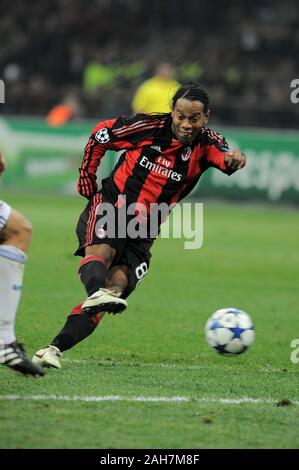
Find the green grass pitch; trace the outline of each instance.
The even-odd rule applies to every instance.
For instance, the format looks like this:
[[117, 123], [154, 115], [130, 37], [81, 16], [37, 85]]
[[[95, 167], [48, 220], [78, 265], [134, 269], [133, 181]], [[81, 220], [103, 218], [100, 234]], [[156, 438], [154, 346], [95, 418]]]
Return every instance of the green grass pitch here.
[[[184, 250], [183, 241], [178, 239], [160, 239], [154, 245], [150, 273], [129, 299], [129, 308], [123, 315], [105, 316], [97, 331], [78, 346], [64, 354], [62, 371], [49, 370], [43, 379], [24, 378], [5, 368], [0, 367], [0, 448], [174, 448], [299, 448], [299, 363], [291, 363], [291, 341], [299, 337], [298, 318], [298, 275], [299, 255], [298, 244], [299, 222], [297, 212], [283, 208], [220, 204], [209, 202], [204, 207], [204, 244], [200, 250]], [[24, 288], [17, 320], [17, 337], [25, 343], [29, 355], [46, 345], [60, 329], [69, 310], [86, 296], [77, 276], [78, 260], [72, 254], [76, 247], [75, 226], [79, 214], [85, 204], [84, 199], [1, 195], [5, 199], [27, 215], [34, 225], [33, 238], [25, 274]], [[235, 357], [222, 357], [209, 348], [204, 339], [204, 323], [216, 309], [230, 306], [243, 309], [252, 316], [256, 330], [256, 340], [245, 354]]]

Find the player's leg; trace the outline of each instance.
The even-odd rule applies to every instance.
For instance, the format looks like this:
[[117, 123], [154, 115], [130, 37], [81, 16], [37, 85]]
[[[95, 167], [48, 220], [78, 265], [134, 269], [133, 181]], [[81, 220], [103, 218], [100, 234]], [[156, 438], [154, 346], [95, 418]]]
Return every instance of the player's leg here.
[[[122, 254], [118, 259], [120, 264], [112, 266], [107, 273], [106, 284], [106, 288], [114, 292], [120, 298], [125, 299], [130, 295], [148, 272], [151, 256], [150, 251], [153, 241], [148, 239], [143, 240], [130, 240], [127, 244]], [[103, 311], [91, 317], [82, 311], [82, 304], [78, 304], [70, 314], [65, 325], [48, 347], [37, 352], [32, 360], [37, 363], [45, 367], [52, 367], [61, 368], [60, 359], [61, 353], [86, 338], [93, 332], [103, 316], [105, 312]]]
[[36, 352], [33, 358], [33, 362], [44, 367], [53, 367], [59, 369], [61, 368], [60, 358], [63, 352], [71, 348], [92, 334], [105, 314], [105, 312], [102, 312], [96, 315], [90, 316], [82, 312], [82, 301], [71, 310], [63, 327], [50, 343], [48, 347], [42, 349]]
[[150, 249], [154, 241], [150, 239], [137, 239], [135, 240], [129, 240], [120, 261], [119, 269], [116, 270], [110, 277], [108, 281], [111, 289], [120, 289], [122, 292], [121, 297], [125, 299], [133, 292], [147, 274], [149, 269], [151, 256]]
[[22, 214], [15, 210], [2, 201], [0, 201], [0, 300], [0, 362], [19, 372], [36, 376], [44, 375], [43, 370], [29, 361], [26, 356], [23, 347], [17, 342], [15, 334], [15, 320], [20, 298], [22, 286], [24, 268], [27, 257], [28, 248], [30, 243], [32, 230], [31, 225]]
[[127, 288], [129, 282], [128, 275], [129, 277], [128, 267], [125, 265], [118, 265], [114, 266], [109, 270], [106, 282], [106, 287], [117, 295], [121, 297], [122, 297]]
[[59, 359], [61, 352], [71, 348], [78, 343], [90, 335], [95, 329], [104, 312], [113, 313], [117, 313], [122, 311], [126, 308], [127, 304], [124, 299], [120, 298], [118, 294], [106, 286], [109, 270], [111, 265], [117, 256], [121, 253], [124, 248], [126, 240], [113, 239], [106, 236], [97, 209], [99, 204], [101, 204], [101, 195], [97, 194], [88, 204], [80, 216], [77, 226], [77, 234], [79, 242], [79, 247], [75, 254], [84, 257], [79, 266], [79, 272], [80, 278], [85, 287], [88, 297], [83, 303], [75, 307], [75, 311], [72, 311], [68, 317], [66, 323], [47, 348], [37, 351], [33, 358], [34, 362], [44, 366], [61, 367]]
[[[61, 330], [50, 343], [48, 347], [37, 351], [33, 357], [33, 362], [44, 367], [48, 367], [61, 368], [60, 358], [63, 352], [71, 348], [92, 334], [104, 316], [105, 312], [99, 312], [91, 316], [85, 313], [82, 309], [82, 302], [74, 307], [68, 316], [65, 324]], [[118, 296], [122, 296], [126, 290], [129, 283], [129, 275], [127, 266], [113, 266], [108, 272], [106, 283], [106, 287]]]
[[[79, 267], [80, 278], [85, 287], [88, 297], [82, 306], [83, 312], [93, 315], [101, 311], [116, 313], [123, 311], [127, 306], [125, 301], [106, 289], [106, 278], [111, 265], [122, 252], [126, 242], [125, 238], [119, 239], [117, 235], [118, 209], [110, 201], [105, 201], [106, 208], [109, 204], [111, 218], [109, 219], [110, 229], [107, 225], [107, 217], [102, 215], [103, 201], [102, 194], [99, 193], [91, 199], [82, 213], [79, 219], [76, 230], [79, 243], [79, 247], [75, 254], [83, 257]], [[109, 235], [113, 232], [114, 236]]]
[[[85, 286], [86, 290], [89, 295], [87, 299], [83, 302], [82, 309], [84, 312], [91, 316], [103, 311], [110, 313], [119, 313], [126, 309], [128, 303], [120, 297], [114, 290], [107, 287], [107, 280], [110, 267], [117, 254], [122, 251], [123, 240], [118, 244], [120, 245], [118, 250], [112, 246], [105, 243], [85, 247], [86, 257], [81, 261], [79, 271], [81, 280]], [[112, 240], [111, 242], [114, 246], [118, 245], [117, 240]]]
[[0, 258], [1, 281], [0, 286], [0, 296], [1, 300], [0, 309], [1, 314], [0, 327], [0, 337], [6, 343], [10, 343], [16, 340], [15, 331], [14, 332], [15, 319], [20, 298], [22, 285], [24, 268], [27, 258], [27, 254], [31, 236], [31, 226], [23, 216], [13, 209], [9, 209], [9, 217], [2, 216], [7, 222], [1, 231]]

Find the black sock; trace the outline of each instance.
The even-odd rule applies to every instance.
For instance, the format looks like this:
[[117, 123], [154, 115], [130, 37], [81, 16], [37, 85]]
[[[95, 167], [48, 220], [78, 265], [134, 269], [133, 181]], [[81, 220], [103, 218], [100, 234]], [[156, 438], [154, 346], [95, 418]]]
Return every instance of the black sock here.
[[84, 258], [80, 264], [79, 271], [80, 278], [85, 287], [86, 291], [89, 296], [98, 290], [102, 287], [105, 287], [106, 283], [107, 272], [107, 268], [101, 258], [96, 256], [89, 256]]
[[64, 351], [69, 349], [73, 347], [73, 346], [87, 337], [96, 329], [97, 323], [90, 317], [84, 314], [78, 314], [76, 315], [70, 315], [67, 319], [66, 323], [62, 329], [50, 344], [57, 347], [60, 351]]

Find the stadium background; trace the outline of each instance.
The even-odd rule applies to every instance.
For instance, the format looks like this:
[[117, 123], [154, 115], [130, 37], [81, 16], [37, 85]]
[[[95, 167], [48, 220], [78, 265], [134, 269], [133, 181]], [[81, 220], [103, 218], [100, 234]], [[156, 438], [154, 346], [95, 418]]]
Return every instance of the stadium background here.
[[[297, 407], [277, 408], [275, 404], [292, 402], [298, 405], [298, 365], [290, 363], [290, 341], [299, 335], [296, 295], [298, 276], [297, 232], [299, 227], [296, 209], [299, 201], [299, 103], [291, 103], [291, 81], [299, 77], [299, 21], [296, 1], [227, 1], [187, 0], [180, 2], [165, 0], [91, 0], [14, 1], [2, 0], [0, 4], [0, 78], [5, 84], [5, 103], [0, 103], [0, 146], [10, 165], [0, 183], [1, 197], [22, 210], [34, 224], [34, 235], [17, 329], [31, 352], [48, 342], [63, 321], [64, 310], [73, 307], [78, 286], [76, 261], [71, 255], [75, 248], [74, 225], [85, 201], [74, 196], [77, 171], [90, 130], [101, 119], [131, 112], [131, 100], [138, 85], [152, 74], [156, 63], [166, 60], [176, 65], [178, 80], [194, 79], [200, 81], [210, 95], [212, 113], [209, 126], [223, 132], [229, 141], [247, 154], [248, 164], [243, 171], [229, 178], [211, 170], [193, 194], [196, 200], [204, 201], [204, 246], [198, 256], [186, 252], [178, 241], [159, 240], [156, 248], [151, 276], [132, 298], [131, 313], [114, 321], [104, 320], [102, 331], [69, 353], [60, 376], [50, 370], [44, 381], [26, 383], [2, 368], [0, 406], [3, 429], [0, 446], [5, 448], [70, 447], [156, 447], [299, 447], [296, 429]], [[203, 324], [213, 311], [227, 304], [248, 310], [257, 325], [258, 339], [250, 351], [236, 361], [226, 362], [209, 351], [202, 337]], [[74, 405], [71, 398], [64, 403], [54, 396], [86, 395], [189, 395], [196, 400], [189, 405], [159, 405], [118, 403]], [[46, 117], [50, 109], [70, 94], [79, 102], [77, 116], [63, 127], [55, 128], [47, 126]], [[245, 395], [262, 402], [249, 402], [223, 409], [220, 399], [242, 399]], [[111, 153], [102, 163], [101, 175], [109, 171], [117, 157]], [[93, 431], [99, 427], [98, 418], [103, 425], [99, 440]], [[173, 304], [172, 297], [174, 290], [182, 295]], [[31, 397], [44, 394], [40, 402]], [[204, 400], [195, 404], [198, 394]], [[157, 285], [164, 286], [157, 296]]]

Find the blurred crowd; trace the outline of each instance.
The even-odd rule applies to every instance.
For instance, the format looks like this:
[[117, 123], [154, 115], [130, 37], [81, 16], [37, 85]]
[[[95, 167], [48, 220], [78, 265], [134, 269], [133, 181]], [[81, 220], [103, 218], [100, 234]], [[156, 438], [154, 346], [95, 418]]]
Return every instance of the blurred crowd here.
[[54, 106], [72, 102], [75, 110], [66, 116], [73, 119], [100, 119], [133, 112], [133, 100], [137, 87], [153, 75], [157, 64], [168, 61], [175, 69], [175, 79], [179, 82], [198, 79], [210, 95], [213, 122], [227, 125], [287, 128], [298, 128], [299, 106], [290, 102], [290, 82], [299, 76], [299, 19], [296, 0], [253, 0], [249, 2], [242, 0], [186, 0], [179, 2], [172, 0], [57, 0], [46, 1], [0, 0], [0, 77], [5, 83], [6, 103], [0, 106], [0, 114], [47, 116]]

